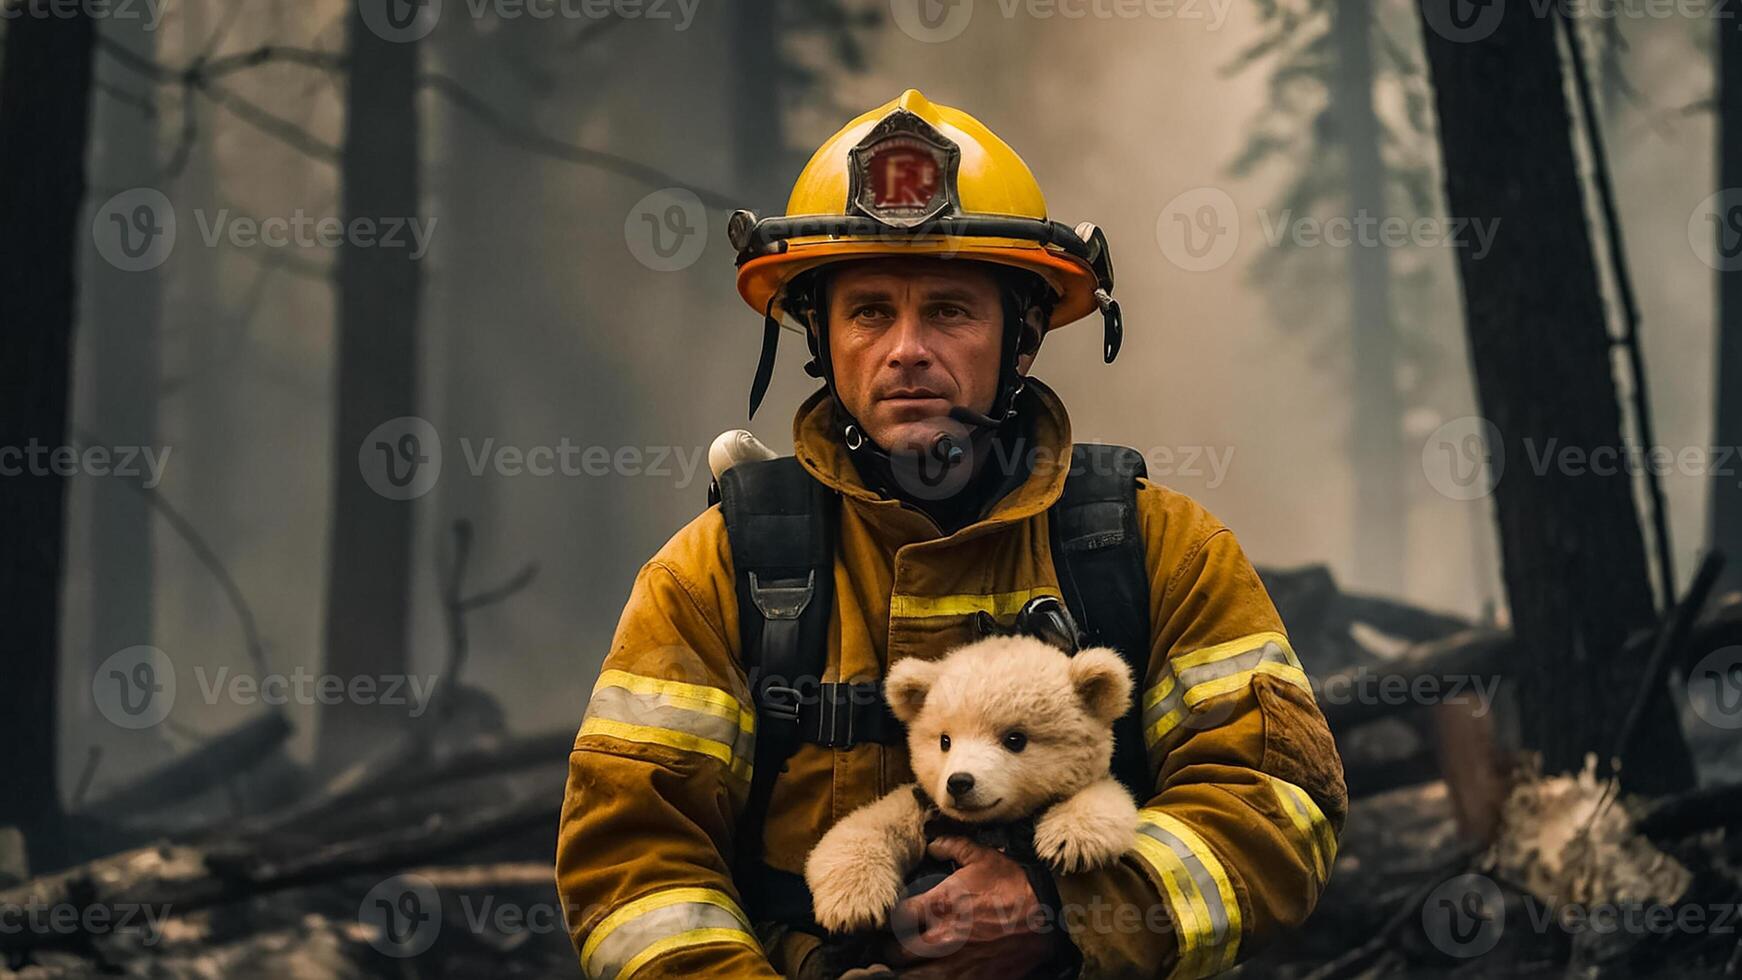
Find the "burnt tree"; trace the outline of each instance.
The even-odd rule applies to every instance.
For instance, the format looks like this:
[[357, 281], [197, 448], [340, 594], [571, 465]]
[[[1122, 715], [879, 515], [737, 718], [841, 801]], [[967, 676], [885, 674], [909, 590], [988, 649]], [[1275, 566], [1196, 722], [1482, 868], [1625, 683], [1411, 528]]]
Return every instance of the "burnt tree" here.
[[58, 866], [68, 853], [57, 782], [57, 671], [65, 480], [50, 469], [36, 470], [20, 452], [66, 446], [72, 341], [76, 311], [75, 263], [78, 256], [95, 32], [88, 15], [24, 16], [8, 20], [0, 88], [0, 448], [9, 458], [0, 478], [0, 589], [8, 604], [4, 680], [0, 682], [0, 749], [5, 755], [5, 789], [0, 794], [0, 825], [18, 826], [25, 833], [34, 870]]
[[[1500, 433], [1490, 456], [1504, 468], [1494, 494], [1506, 590], [1519, 644], [1523, 734], [1527, 745], [1542, 752], [1547, 772], [1577, 769], [1588, 751], [1605, 757], [1639, 687], [1643, 662], [1619, 655], [1630, 634], [1654, 625], [1653, 599], [1631, 479], [1624, 467], [1593, 468], [1591, 452], [1622, 447], [1621, 420], [1604, 309], [1575, 159], [1554, 20], [1523, 4], [1483, 6], [1472, 23], [1452, 19], [1451, 0], [1425, 0], [1420, 9], [1438, 116], [1449, 215], [1500, 220], [1499, 232], [1485, 258], [1461, 248], [1458, 258], [1471, 358], [1481, 412]], [[1692, 785], [1693, 767], [1666, 690], [1657, 690], [1623, 759], [1623, 785], [1634, 792], [1663, 792]]]
[[[336, 379], [330, 531], [324, 643], [329, 673], [345, 678], [406, 674], [414, 501], [394, 499], [377, 492], [365, 479], [358, 456], [371, 432], [387, 421], [416, 414], [420, 274], [402, 232], [398, 247], [347, 240], [337, 256]], [[365, 22], [362, 4], [352, 4], [348, 16], [348, 79], [341, 174], [343, 215], [347, 229], [360, 219], [374, 220], [378, 232], [419, 215], [418, 41], [383, 37]], [[325, 761], [343, 760], [368, 727], [368, 706], [343, 702], [324, 711], [319, 753]], [[388, 466], [403, 477], [436, 448], [400, 440], [404, 433], [393, 432], [382, 443]]]
[[[1716, 370], [1714, 381], [1714, 446], [1742, 446], [1742, 268], [1720, 270], [1717, 275]], [[1742, 188], [1742, 23], [1730, 18], [1713, 18], [1716, 41], [1716, 93], [1718, 109], [1717, 166], [1718, 188]], [[1728, 588], [1742, 588], [1742, 487], [1729, 467], [1720, 467], [1725, 474], [1710, 477], [1710, 544], [1728, 556], [1725, 577]], [[1716, 256], [1734, 255], [1738, 245], [1736, 228], [1730, 225], [1728, 213], [1720, 213], [1714, 233], [1717, 237]], [[1719, 201], [1733, 209], [1742, 203], [1727, 193]]]
[[[1362, 243], [1348, 250], [1353, 400], [1351, 450], [1355, 479], [1355, 571], [1363, 583], [1400, 587], [1405, 571], [1407, 516], [1401, 450], [1402, 400], [1398, 391], [1398, 343], [1391, 317], [1391, 277], [1387, 249], [1377, 243]], [[1388, 177], [1381, 155], [1382, 129], [1374, 104], [1373, 13], [1370, 0], [1337, 0], [1332, 7], [1332, 34], [1336, 53], [1330, 93], [1330, 110], [1344, 155], [1350, 215], [1377, 220], [1386, 216], [1385, 189]]]

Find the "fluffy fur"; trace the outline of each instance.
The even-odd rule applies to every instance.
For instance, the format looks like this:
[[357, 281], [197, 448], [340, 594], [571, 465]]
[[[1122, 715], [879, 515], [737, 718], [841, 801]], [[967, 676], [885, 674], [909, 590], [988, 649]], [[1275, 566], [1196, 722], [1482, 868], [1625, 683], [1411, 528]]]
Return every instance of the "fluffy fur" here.
[[[1032, 637], [1002, 636], [977, 641], [933, 662], [910, 658], [895, 664], [884, 685], [892, 710], [907, 726], [911, 764], [917, 784], [945, 816], [970, 824], [1004, 823], [1034, 817], [1036, 854], [1061, 872], [1081, 871], [1113, 862], [1131, 846], [1137, 819], [1133, 799], [1108, 773], [1112, 751], [1112, 724], [1129, 707], [1133, 685], [1127, 665], [1114, 650], [1089, 647], [1071, 656]], [[925, 812], [909, 784], [848, 815], [826, 833], [807, 860], [805, 872], [818, 924], [837, 934], [885, 926], [908, 873], [923, 856]]]

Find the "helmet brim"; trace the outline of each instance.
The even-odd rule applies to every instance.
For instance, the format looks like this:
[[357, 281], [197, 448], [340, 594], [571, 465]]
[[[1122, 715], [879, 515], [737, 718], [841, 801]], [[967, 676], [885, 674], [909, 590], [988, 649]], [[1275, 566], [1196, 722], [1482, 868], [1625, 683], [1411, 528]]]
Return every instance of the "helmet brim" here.
[[[751, 259], [738, 268], [737, 287], [741, 296], [758, 314], [766, 311], [795, 276], [823, 266], [862, 259], [893, 257], [930, 257], [990, 262], [1029, 271], [1043, 278], [1058, 296], [1048, 327], [1052, 330], [1082, 318], [1099, 308], [1094, 295], [1098, 282], [1095, 273], [1083, 262], [1059, 250], [1009, 239], [959, 238], [941, 237], [905, 242], [880, 242], [825, 240], [812, 243], [789, 242], [785, 251]], [[781, 310], [777, 300], [771, 309]]]

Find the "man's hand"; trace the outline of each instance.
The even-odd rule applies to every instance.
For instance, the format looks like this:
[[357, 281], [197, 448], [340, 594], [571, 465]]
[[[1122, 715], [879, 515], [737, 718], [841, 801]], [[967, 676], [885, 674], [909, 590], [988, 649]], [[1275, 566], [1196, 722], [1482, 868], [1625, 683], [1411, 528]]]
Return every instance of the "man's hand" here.
[[1047, 920], [1023, 867], [1000, 852], [959, 837], [941, 837], [927, 848], [932, 857], [955, 862], [960, 868], [929, 891], [903, 901], [893, 910], [891, 927], [894, 937], [883, 950], [884, 961], [896, 965], [904, 979], [946, 978], [1010, 980], [1025, 976], [1051, 959], [1060, 936]]

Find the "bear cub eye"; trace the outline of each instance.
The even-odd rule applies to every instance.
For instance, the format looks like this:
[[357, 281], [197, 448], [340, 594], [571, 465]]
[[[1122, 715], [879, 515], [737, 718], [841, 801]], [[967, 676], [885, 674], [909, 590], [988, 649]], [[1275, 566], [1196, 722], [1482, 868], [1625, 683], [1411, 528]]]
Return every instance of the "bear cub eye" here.
[[949, 751], [951, 747], [951, 741], [950, 736], [946, 733], [940, 735], [940, 749], [945, 752]]
[[1013, 753], [1019, 753], [1026, 747], [1028, 740], [1026, 734], [1020, 731], [1011, 731], [1003, 737], [1002, 744], [1007, 750]]

